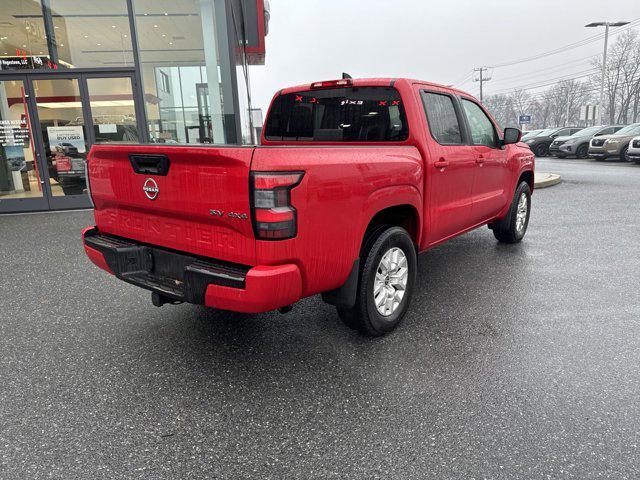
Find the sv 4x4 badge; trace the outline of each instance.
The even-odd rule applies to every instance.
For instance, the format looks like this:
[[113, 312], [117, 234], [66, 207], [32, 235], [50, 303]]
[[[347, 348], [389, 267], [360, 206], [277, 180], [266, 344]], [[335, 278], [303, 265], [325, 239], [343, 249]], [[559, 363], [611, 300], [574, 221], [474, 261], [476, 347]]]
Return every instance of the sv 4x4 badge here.
[[230, 212], [226, 212], [219, 210], [212, 209], [209, 211], [211, 215], [220, 217], [224, 217], [225, 215], [230, 218], [234, 218], [244, 220], [248, 219], [248, 215], [245, 213]]

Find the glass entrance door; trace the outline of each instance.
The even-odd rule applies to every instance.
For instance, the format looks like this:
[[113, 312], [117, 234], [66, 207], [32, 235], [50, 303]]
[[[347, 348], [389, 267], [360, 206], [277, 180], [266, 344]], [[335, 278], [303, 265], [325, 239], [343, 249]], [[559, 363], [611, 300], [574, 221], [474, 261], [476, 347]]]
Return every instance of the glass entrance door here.
[[[70, 78], [50, 78], [36, 79], [32, 81], [39, 128], [39, 135], [41, 142], [41, 154], [48, 179], [49, 200], [51, 208], [79, 207], [90, 206], [86, 194], [86, 182], [84, 170], [84, 164], [90, 145], [87, 128], [90, 123], [82, 97], [79, 77]], [[77, 197], [60, 202], [60, 197]]]
[[132, 75], [102, 74], [81, 74], [66, 78], [37, 78], [32, 81], [46, 167], [48, 173], [51, 196], [49, 200], [52, 209], [65, 208], [81, 208], [91, 206], [87, 195], [84, 165], [87, 153], [93, 143], [140, 143], [140, 130], [138, 123], [140, 117], [137, 113], [140, 104], [136, 99]]
[[60, 72], [55, 74], [41, 74], [0, 78], [0, 213], [54, 209], [90, 208], [85, 175], [85, 160], [91, 146], [96, 143], [140, 143], [141, 137], [142, 103], [131, 72], [87, 73]]

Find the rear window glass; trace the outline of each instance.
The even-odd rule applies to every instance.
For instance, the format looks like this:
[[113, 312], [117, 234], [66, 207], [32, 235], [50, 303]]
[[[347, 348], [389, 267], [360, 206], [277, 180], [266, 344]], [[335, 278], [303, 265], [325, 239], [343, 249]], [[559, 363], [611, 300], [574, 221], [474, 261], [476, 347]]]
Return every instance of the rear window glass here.
[[404, 108], [399, 94], [396, 89], [389, 87], [351, 87], [347, 88], [325, 89], [280, 95], [275, 99], [265, 126], [265, 139], [270, 140], [336, 142], [369, 142], [402, 141], [408, 139], [408, 128]]

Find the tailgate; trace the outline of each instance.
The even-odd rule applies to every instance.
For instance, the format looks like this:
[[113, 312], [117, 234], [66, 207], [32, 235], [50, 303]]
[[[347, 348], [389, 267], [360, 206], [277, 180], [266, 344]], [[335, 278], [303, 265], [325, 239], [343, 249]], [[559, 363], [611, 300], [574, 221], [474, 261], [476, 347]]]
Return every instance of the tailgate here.
[[241, 147], [142, 145], [95, 145], [89, 156], [88, 165], [91, 193], [95, 208], [95, 220], [99, 231], [153, 245], [226, 261], [248, 265], [255, 265], [255, 242], [250, 213], [249, 173], [254, 147]]

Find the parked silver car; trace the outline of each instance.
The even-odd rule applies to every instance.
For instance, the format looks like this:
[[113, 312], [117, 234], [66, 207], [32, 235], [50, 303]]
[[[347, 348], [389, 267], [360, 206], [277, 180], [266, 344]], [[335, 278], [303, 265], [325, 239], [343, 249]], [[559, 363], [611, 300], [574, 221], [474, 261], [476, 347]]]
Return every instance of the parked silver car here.
[[569, 136], [556, 137], [549, 148], [549, 152], [560, 158], [574, 156], [578, 158], [587, 158], [588, 154], [590, 140], [595, 137], [612, 134], [623, 128], [625, 125], [599, 125], [585, 128]]

